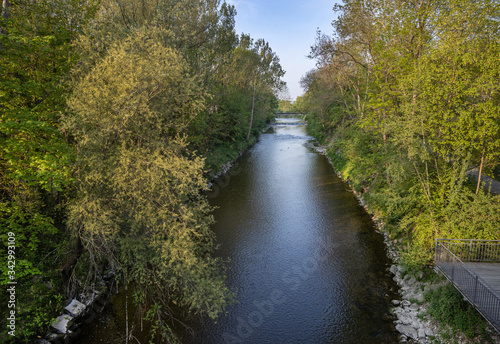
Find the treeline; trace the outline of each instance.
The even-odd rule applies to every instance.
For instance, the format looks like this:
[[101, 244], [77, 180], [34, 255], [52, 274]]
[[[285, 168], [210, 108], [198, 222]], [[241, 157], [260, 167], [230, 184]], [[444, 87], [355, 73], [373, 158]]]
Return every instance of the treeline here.
[[319, 34], [310, 54], [317, 62], [317, 68], [305, 75], [301, 82], [306, 91], [305, 95], [297, 100], [296, 106], [309, 115], [307, 119], [311, 131], [329, 147], [329, 153], [338, 169], [356, 191], [360, 192], [372, 211], [385, 223], [392, 240], [400, 242], [406, 264], [419, 265], [432, 263], [435, 238], [459, 238], [500, 239], [500, 198], [483, 190], [481, 178], [475, 180], [468, 178], [468, 171], [475, 169], [480, 173], [492, 174], [500, 162], [500, 3], [492, 0], [431, 0], [382, 1], [346, 0], [343, 5], [334, 6], [339, 18], [333, 21], [334, 36]]
[[[2, 299], [7, 303], [6, 285], [9, 279], [6, 250], [9, 232], [15, 234], [16, 337], [7, 336], [3, 325], [4, 340], [28, 341], [44, 335], [53, 318], [60, 314], [65, 301], [95, 287], [95, 282], [111, 272], [116, 273], [119, 282], [132, 287], [139, 317], [148, 318], [155, 324], [156, 334], [166, 342], [176, 341], [171, 328], [173, 309], [191, 315], [205, 315], [216, 318], [232, 295], [225, 285], [222, 262], [210, 256], [215, 244], [211, 229], [211, 209], [202, 193], [210, 176], [247, 146], [273, 116], [278, 106], [276, 91], [284, 85], [280, 79], [284, 74], [277, 56], [263, 39], [255, 40], [248, 35], [237, 35], [234, 30], [235, 8], [223, 1], [215, 0], [55, 0], [51, 1], [3, 0], [0, 31], [0, 238], [2, 242]], [[3, 307], [2, 325], [10, 311]]]
[[280, 99], [279, 102], [278, 113], [300, 113], [300, 111], [295, 104], [296, 103], [289, 100], [284, 100]]

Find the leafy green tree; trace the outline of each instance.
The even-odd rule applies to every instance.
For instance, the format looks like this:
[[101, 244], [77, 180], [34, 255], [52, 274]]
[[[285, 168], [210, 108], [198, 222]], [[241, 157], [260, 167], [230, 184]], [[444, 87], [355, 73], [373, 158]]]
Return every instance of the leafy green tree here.
[[[319, 34], [310, 56], [316, 58], [318, 67], [302, 80], [307, 91], [303, 98], [312, 133], [331, 144], [331, 155], [345, 177], [357, 191], [362, 191], [372, 210], [385, 220], [394, 235], [404, 238], [408, 249], [403, 256], [410, 263], [430, 263], [435, 238], [443, 236], [489, 238], [498, 234], [486, 223], [489, 212], [494, 212], [498, 205], [495, 197], [482, 194], [479, 180], [474, 187], [475, 197], [471, 196], [466, 179], [466, 169], [476, 166], [482, 171], [493, 168], [498, 162], [499, 141], [498, 96], [498, 4], [494, 1], [367, 1], [349, 0], [334, 8], [340, 14], [333, 24], [336, 33], [332, 38]], [[486, 222], [474, 221], [474, 214], [483, 208], [485, 214], [477, 215]], [[463, 225], [457, 225], [455, 218], [460, 218]]]
[[[134, 284], [137, 303], [146, 306], [151, 303], [148, 315], [159, 327], [161, 335], [169, 342], [176, 338], [167, 324], [174, 305], [195, 314], [208, 314], [213, 319], [222, 311], [229, 293], [221, 272], [221, 262], [209, 255], [215, 243], [210, 227], [212, 220], [208, 203], [200, 193], [206, 186], [202, 173], [203, 160], [188, 151], [184, 134], [189, 124], [204, 108], [204, 94], [198, 77], [191, 76], [189, 66], [177, 50], [162, 43], [163, 31], [144, 27], [131, 31], [129, 37], [110, 46], [105, 57], [94, 66], [90, 73], [77, 83], [69, 103], [74, 115], [66, 118], [66, 128], [76, 135], [79, 158], [79, 189], [77, 201], [71, 208], [70, 224], [82, 240], [85, 247], [96, 260], [119, 268], [127, 283]], [[93, 273], [100, 273], [101, 265], [93, 265]]]
[[[60, 117], [65, 111], [65, 97], [67, 93], [64, 81], [77, 58], [71, 44], [81, 27], [85, 25], [94, 13], [93, 1], [58, 0], [49, 2], [29, 1], [3, 1], [0, 28], [0, 137], [0, 236], [3, 246], [7, 241], [7, 233], [15, 233], [16, 249], [17, 314], [16, 335], [26, 341], [38, 331], [46, 330], [56, 312], [62, 305], [61, 298], [64, 291], [58, 266], [64, 264], [66, 245], [70, 235], [64, 230], [65, 204], [71, 195], [73, 181], [72, 170], [75, 154], [74, 149], [60, 130]], [[2, 269], [2, 285], [7, 282], [7, 270]], [[6, 291], [2, 286], [2, 296]]]
[[281, 81], [281, 77], [285, 74], [279, 62], [279, 58], [272, 50], [268, 43], [263, 38], [255, 41], [248, 35], [242, 34], [240, 41], [240, 46], [242, 53], [246, 55], [245, 62], [250, 70], [248, 81], [252, 83], [252, 104], [246, 141], [249, 140], [253, 125], [256, 100], [257, 96], [257, 89], [263, 88], [273, 92], [273, 90], [282, 88], [285, 84]]
[[[439, 155], [448, 159], [464, 161], [468, 155], [472, 153], [472, 160], [468, 163], [479, 167], [480, 172], [484, 172], [484, 165], [488, 166], [488, 162], [499, 158], [500, 144], [500, 134], [499, 99], [497, 82], [500, 70], [496, 68], [500, 46], [498, 38], [500, 27], [494, 18], [499, 16], [499, 8], [496, 2], [485, 1], [479, 2], [457, 1], [447, 1], [442, 4], [441, 13], [432, 18], [435, 29], [436, 41], [419, 69], [419, 83], [421, 83], [422, 95], [420, 103], [424, 111], [429, 113], [430, 144]], [[479, 191], [481, 178], [479, 178], [476, 188], [476, 195]]]

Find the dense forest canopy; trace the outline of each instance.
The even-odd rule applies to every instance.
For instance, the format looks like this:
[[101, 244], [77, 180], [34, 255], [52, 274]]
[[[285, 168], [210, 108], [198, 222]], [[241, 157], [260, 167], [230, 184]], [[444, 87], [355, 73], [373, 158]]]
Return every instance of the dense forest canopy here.
[[[170, 328], [172, 307], [184, 314], [217, 317], [232, 296], [225, 283], [223, 262], [210, 256], [216, 241], [210, 229], [211, 209], [203, 193], [209, 178], [247, 146], [273, 116], [278, 106], [277, 94], [284, 85], [280, 78], [284, 75], [277, 56], [266, 41], [235, 33], [235, 7], [218, 0], [121, 0], [117, 1], [57, 0], [45, 1], [3, 0], [0, 27], [0, 195], [0, 236], [5, 246], [9, 235], [15, 235], [16, 245], [17, 316], [16, 333], [18, 340], [30, 340], [44, 334], [53, 319], [69, 299], [94, 287], [103, 276], [113, 272], [121, 285], [132, 286], [140, 317], [153, 319], [157, 336], [173, 343], [177, 338]], [[8, 282], [7, 271], [3, 269], [2, 286]]]
[[491, 195], [481, 187], [481, 178], [474, 180], [467, 177], [474, 168], [480, 176], [484, 173], [498, 176], [500, 158], [500, 3], [492, 0], [445, 0], [441, 1], [409, 0], [370, 1], [346, 0], [335, 8], [339, 18], [333, 21], [335, 32], [331, 37], [319, 32], [310, 56], [317, 60], [317, 67], [301, 79], [306, 93], [295, 102], [296, 107], [308, 115], [308, 124], [314, 134], [329, 146], [329, 153], [339, 171], [364, 198], [372, 210], [385, 224], [392, 238], [401, 244], [407, 264], [429, 264], [433, 258], [435, 238], [459, 238], [500, 239], [500, 196]]

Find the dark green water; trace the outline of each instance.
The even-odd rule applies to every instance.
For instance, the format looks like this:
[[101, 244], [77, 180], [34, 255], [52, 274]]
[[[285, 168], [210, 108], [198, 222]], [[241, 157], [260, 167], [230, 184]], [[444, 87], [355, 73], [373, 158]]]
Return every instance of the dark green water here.
[[[306, 145], [313, 139], [307, 135], [303, 126], [278, 126], [274, 131], [262, 135], [260, 141], [240, 159], [234, 169], [220, 181], [210, 196], [212, 205], [219, 207], [214, 214], [217, 222], [214, 227], [220, 246], [217, 255], [230, 258], [228, 282], [237, 292], [237, 303], [229, 307], [226, 314], [215, 323], [206, 320], [193, 325], [193, 333], [183, 333], [183, 343], [384, 343], [397, 343], [397, 335], [389, 312], [390, 300], [397, 297], [397, 287], [387, 271], [390, 265], [382, 237], [376, 233], [372, 221], [342, 181], [337, 178], [327, 160]], [[82, 343], [109, 343], [120, 342], [118, 334], [112, 334], [121, 327], [108, 324], [119, 321], [121, 303], [117, 302], [108, 320], [102, 326], [93, 326], [81, 334], [85, 339]]]

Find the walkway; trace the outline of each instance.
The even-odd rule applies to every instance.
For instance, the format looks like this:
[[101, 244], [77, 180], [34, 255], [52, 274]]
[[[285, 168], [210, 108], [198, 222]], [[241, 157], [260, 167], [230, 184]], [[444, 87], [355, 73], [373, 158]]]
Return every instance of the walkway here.
[[500, 241], [465, 240], [457, 239], [437, 239], [436, 252], [435, 267], [445, 275], [450, 281], [483, 316], [487, 320], [500, 332]]

